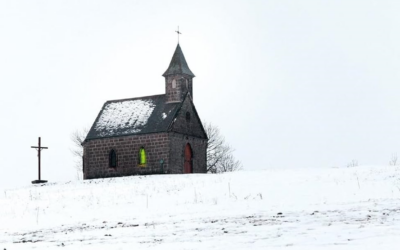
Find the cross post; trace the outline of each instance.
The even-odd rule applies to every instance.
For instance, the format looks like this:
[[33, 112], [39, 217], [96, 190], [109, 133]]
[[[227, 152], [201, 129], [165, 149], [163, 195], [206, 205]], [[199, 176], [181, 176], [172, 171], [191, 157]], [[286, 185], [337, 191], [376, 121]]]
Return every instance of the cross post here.
[[175, 31], [178, 35], [178, 45], [179, 43], [179, 35], [183, 34], [179, 31], [179, 25], [177, 31]]
[[32, 184], [37, 184], [44, 183], [48, 182], [45, 180], [41, 180], [41, 150], [44, 149], [48, 149], [48, 147], [42, 147], [41, 144], [41, 137], [38, 137], [38, 146], [31, 146], [31, 148], [33, 148], [37, 149], [38, 153], [38, 180], [36, 180], [32, 181]]

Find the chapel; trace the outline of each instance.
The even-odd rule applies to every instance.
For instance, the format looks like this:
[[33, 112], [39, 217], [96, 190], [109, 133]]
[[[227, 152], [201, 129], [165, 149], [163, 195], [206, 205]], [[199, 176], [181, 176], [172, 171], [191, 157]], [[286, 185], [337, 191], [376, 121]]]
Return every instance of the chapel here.
[[193, 102], [193, 80], [195, 76], [188, 66], [181, 48], [178, 43], [168, 68], [162, 76], [165, 78], [165, 94], [108, 101], [104, 104], [82, 144], [83, 148], [83, 178], [88, 179], [134, 175], [163, 174], [206, 173], [207, 151], [208, 138]]

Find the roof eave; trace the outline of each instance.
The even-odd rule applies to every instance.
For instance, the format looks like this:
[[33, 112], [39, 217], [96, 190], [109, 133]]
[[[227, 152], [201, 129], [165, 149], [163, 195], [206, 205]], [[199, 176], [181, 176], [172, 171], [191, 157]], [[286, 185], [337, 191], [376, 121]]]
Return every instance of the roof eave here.
[[170, 72], [172, 73], [167, 72], [170, 70], [168, 70], [161, 76], [166, 77], [172, 75], [184, 75], [194, 78], [195, 76], [191, 71], [190, 74], [179, 72], [180, 73], [174, 72]]

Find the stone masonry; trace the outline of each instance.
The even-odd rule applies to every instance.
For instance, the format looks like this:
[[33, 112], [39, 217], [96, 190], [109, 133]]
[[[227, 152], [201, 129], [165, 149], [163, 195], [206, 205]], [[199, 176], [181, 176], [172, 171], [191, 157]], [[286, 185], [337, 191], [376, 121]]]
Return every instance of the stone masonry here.
[[[168, 133], [154, 133], [156, 134], [135, 135], [120, 137], [105, 138], [87, 141], [84, 148], [84, 179], [111, 177], [124, 176], [138, 174], [144, 174], [161, 173], [161, 167], [160, 160], [163, 159], [164, 163], [163, 168], [168, 169], [168, 155], [169, 151], [168, 138]], [[139, 166], [139, 150], [142, 146], [145, 148], [147, 156], [147, 162], [146, 166]], [[117, 168], [109, 168], [109, 154], [113, 148], [117, 155]]]
[[[160, 133], [99, 139], [86, 142], [84, 149], [84, 179], [126, 176], [135, 175], [169, 173], [176, 174], [183, 173], [183, 161], [184, 149], [187, 143], [191, 145], [193, 156], [193, 173], [206, 173], [206, 155], [207, 140], [180, 134], [173, 132]], [[146, 149], [147, 159], [147, 163], [144, 167], [139, 165], [139, 150], [142, 146]], [[113, 168], [109, 167], [109, 153], [113, 148], [117, 155], [117, 167]], [[164, 161], [163, 166], [161, 166], [160, 160]]]
[[172, 75], [165, 78], [166, 93], [167, 101], [168, 102], [177, 102], [181, 101], [186, 93], [189, 92], [191, 95], [193, 101], [192, 81], [192, 77], [179, 75]]

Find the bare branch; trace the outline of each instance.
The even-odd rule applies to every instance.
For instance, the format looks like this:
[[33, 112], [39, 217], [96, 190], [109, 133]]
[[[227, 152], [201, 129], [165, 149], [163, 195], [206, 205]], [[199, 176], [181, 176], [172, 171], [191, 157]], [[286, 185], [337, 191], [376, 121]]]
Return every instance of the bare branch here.
[[74, 131], [71, 135], [71, 139], [73, 143], [73, 148], [71, 149], [71, 153], [72, 153], [75, 159], [75, 167], [77, 171], [77, 175], [79, 180], [80, 178], [81, 180], [83, 171], [82, 166], [83, 148], [82, 144], [85, 139], [87, 135], [89, 130], [88, 128], [84, 128], [84, 129]]
[[241, 169], [242, 165], [239, 161], [234, 158], [233, 153], [234, 150], [230, 147], [230, 145], [225, 142], [225, 138], [221, 135], [218, 127], [213, 125], [209, 123], [205, 123], [204, 125], [207, 135], [209, 139], [207, 149], [207, 172], [214, 173], [218, 173], [236, 171]]
[[352, 160], [351, 162], [347, 164], [347, 167], [357, 167], [358, 165], [358, 161], [356, 160]]
[[395, 154], [392, 154], [391, 161], [390, 159], [389, 165], [394, 166], [398, 165], [397, 164], [398, 156], [397, 158], [397, 153], [393, 153]]

